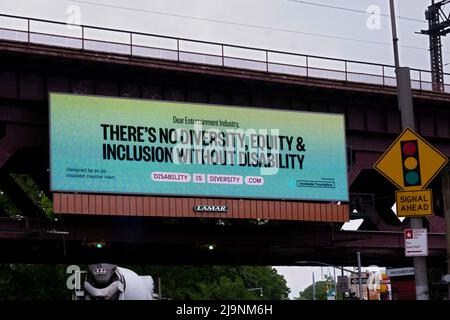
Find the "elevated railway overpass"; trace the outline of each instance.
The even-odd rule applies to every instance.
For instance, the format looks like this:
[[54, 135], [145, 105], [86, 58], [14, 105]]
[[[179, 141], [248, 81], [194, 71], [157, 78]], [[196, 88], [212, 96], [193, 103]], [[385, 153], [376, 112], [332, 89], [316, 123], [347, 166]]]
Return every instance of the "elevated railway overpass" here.
[[[0, 15], [0, 196], [14, 203], [22, 215], [11, 218], [5, 205], [0, 208], [0, 235], [1, 261], [8, 262], [88, 262], [103, 260], [114, 262], [197, 264], [213, 263], [290, 265], [299, 260], [321, 261], [339, 265], [356, 264], [356, 251], [361, 251], [364, 265], [410, 266], [412, 261], [404, 257], [403, 229], [408, 226], [408, 219], [400, 222], [390, 208], [394, 203], [394, 187], [371, 168], [401, 130], [400, 114], [397, 108], [394, 67], [390, 66], [274, 51], [87, 26], [68, 26], [64, 23]], [[122, 210], [112, 209], [110, 196], [89, 195], [85, 210], [83, 201], [77, 202], [74, 194], [51, 194], [49, 184], [48, 92], [63, 92], [81, 94], [190, 102], [343, 114], [345, 118], [348, 155], [349, 204], [315, 207], [313, 221], [303, 214], [304, 205], [299, 203], [289, 204], [288, 216], [271, 219], [258, 219], [260, 210], [278, 211], [271, 202], [251, 203], [241, 210], [252, 212], [251, 219], [215, 219], [186, 217], [181, 214], [164, 217], [155, 211], [167, 209], [178, 212], [171, 204], [183, 200], [160, 196], [162, 207], [145, 213], [145, 200], [138, 196], [126, 198]], [[417, 131], [446, 155], [450, 156], [450, 85], [444, 86], [444, 92], [433, 92], [430, 71], [412, 69], [412, 83]], [[440, 179], [436, 178], [433, 184], [435, 215], [427, 218], [425, 224], [429, 231], [430, 264], [442, 266], [446, 258], [445, 237]], [[18, 175], [28, 175], [58, 208], [57, 221], [48, 219], [43, 208], [30, 198], [14, 177]], [[341, 231], [341, 225], [349, 218], [363, 218], [364, 222], [357, 232]], [[91, 247], [96, 241], [105, 244], [101, 250]], [[215, 250], [208, 250], [209, 244], [214, 244]]]

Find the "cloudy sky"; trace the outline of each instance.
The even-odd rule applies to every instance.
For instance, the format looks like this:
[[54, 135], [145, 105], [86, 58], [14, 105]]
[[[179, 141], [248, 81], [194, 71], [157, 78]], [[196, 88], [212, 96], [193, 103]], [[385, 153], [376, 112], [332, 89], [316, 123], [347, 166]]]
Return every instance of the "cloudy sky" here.
[[[0, 4], [0, 12], [63, 21], [67, 21], [75, 11], [79, 11], [82, 24], [100, 26], [187, 38], [316, 55], [391, 64], [393, 63], [389, 15], [388, 0], [312, 0], [308, 1], [294, 0], [137, 0], [126, 1], [109, 0], [2, 0]], [[397, 20], [400, 42], [401, 63], [406, 66], [429, 69], [428, 44], [428, 37], [414, 33], [428, 27], [424, 17], [424, 12], [431, 0], [397, 0]], [[446, 38], [444, 44], [444, 60], [450, 60], [450, 48], [445, 48]]]
[[[98, 26], [210, 41], [314, 55], [389, 64], [393, 64], [392, 43], [389, 17], [388, 0], [312, 0], [308, 1], [292, 0], [133, 0], [128, 1], [108, 0], [1, 0], [0, 5], [0, 13], [63, 21], [71, 21], [75, 14], [80, 17], [81, 24]], [[428, 27], [424, 17], [424, 12], [431, 0], [396, 0], [397, 8], [397, 26], [399, 30], [401, 65], [429, 69], [428, 37], [414, 33]], [[322, 272], [329, 273], [328, 269], [286, 267], [277, 269], [285, 275], [292, 290], [291, 296], [297, 296], [298, 292], [311, 283], [313, 269], [316, 274], [316, 279], [320, 279]], [[447, 45], [449, 40], [443, 39], [444, 62], [450, 62], [450, 49]], [[0, 19], [0, 26], [7, 23], [4, 19]], [[447, 73], [450, 66], [445, 66]]]

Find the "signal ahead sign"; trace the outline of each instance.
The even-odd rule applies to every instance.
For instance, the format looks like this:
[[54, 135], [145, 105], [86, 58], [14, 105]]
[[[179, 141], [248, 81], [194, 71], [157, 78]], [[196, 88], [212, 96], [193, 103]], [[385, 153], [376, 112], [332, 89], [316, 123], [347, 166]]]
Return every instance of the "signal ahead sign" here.
[[432, 191], [430, 188], [425, 190], [415, 191], [396, 191], [396, 207], [397, 216], [402, 217], [415, 217], [419, 216], [432, 215], [433, 211]]
[[445, 166], [448, 161], [447, 157], [410, 129], [406, 128], [376, 163], [374, 168], [399, 188], [408, 191], [424, 189]]

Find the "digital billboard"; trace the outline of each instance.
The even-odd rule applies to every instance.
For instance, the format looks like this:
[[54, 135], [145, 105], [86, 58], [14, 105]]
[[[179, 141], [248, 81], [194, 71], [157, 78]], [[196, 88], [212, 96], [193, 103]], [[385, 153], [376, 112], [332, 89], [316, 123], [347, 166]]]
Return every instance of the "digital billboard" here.
[[169, 195], [185, 196], [336, 201], [348, 201], [347, 170], [344, 116], [340, 115], [267, 109], [220, 106], [207, 104], [187, 103], [50, 93], [50, 159], [51, 189], [55, 192], [70, 192]]

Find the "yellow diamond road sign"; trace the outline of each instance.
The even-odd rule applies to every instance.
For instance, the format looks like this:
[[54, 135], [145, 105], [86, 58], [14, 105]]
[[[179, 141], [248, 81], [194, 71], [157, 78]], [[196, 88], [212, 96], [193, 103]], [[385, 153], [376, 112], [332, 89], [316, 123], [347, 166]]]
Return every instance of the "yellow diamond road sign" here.
[[420, 136], [407, 127], [399, 136], [375, 164], [374, 168], [399, 188], [408, 191], [424, 189], [445, 166], [448, 161], [447, 157], [431, 145]]

